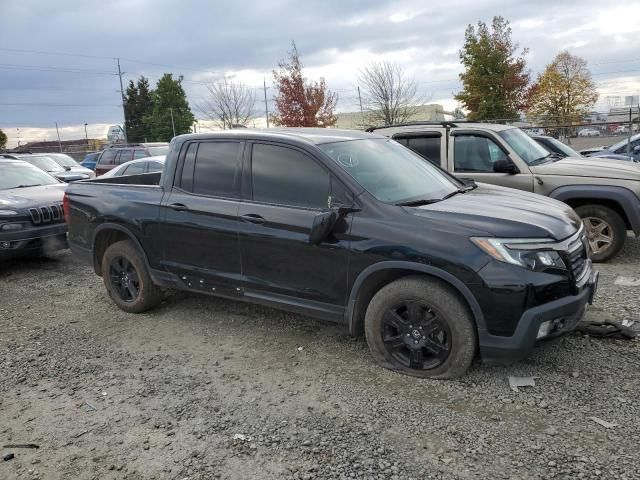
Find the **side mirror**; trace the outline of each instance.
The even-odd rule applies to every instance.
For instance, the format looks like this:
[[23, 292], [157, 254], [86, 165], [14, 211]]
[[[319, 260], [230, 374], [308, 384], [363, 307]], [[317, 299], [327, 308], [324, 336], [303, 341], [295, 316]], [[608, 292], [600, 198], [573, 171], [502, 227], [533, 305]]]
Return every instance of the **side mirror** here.
[[71, 169], [71, 167], [70, 166], [66, 166], [64, 167], [65, 171], [70, 171]]
[[632, 151], [635, 153], [640, 153], [640, 145], [637, 145], [633, 147]]
[[339, 217], [338, 209], [331, 209], [318, 214], [314, 218], [309, 235], [309, 243], [313, 245], [319, 244], [327, 238], [331, 232]]
[[493, 170], [496, 173], [504, 173], [512, 175], [519, 173], [518, 167], [509, 159], [504, 159], [500, 160], [494, 161]]

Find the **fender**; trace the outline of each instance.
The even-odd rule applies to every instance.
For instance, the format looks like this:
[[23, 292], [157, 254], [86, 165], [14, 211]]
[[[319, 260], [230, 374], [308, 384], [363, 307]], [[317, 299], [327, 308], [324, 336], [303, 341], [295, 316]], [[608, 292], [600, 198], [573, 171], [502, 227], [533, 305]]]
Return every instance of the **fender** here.
[[570, 185], [556, 188], [547, 196], [566, 203], [568, 200], [580, 198], [610, 200], [617, 202], [623, 209], [636, 236], [640, 235], [640, 199], [630, 190], [624, 187], [614, 186], [592, 185]]
[[440, 279], [460, 293], [466, 301], [474, 317], [479, 336], [487, 333], [486, 323], [481, 308], [470, 290], [463, 282], [453, 275], [443, 270], [433, 266], [404, 261], [382, 261], [366, 267], [356, 278], [350, 292], [346, 310], [345, 311], [345, 322], [348, 326], [351, 334], [355, 333], [355, 317], [354, 313], [355, 305], [358, 293], [367, 278], [372, 274], [381, 270], [396, 269], [411, 270], [417, 273], [425, 273]]
[[147, 271], [151, 272], [152, 271], [145, 251], [140, 242], [133, 232], [123, 225], [112, 223], [103, 223], [94, 229], [91, 245], [93, 254], [94, 270], [96, 261], [95, 254], [95, 245], [96, 239], [99, 233], [105, 230], [116, 230], [125, 234], [135, 245], [138, 250], [142, 255]]

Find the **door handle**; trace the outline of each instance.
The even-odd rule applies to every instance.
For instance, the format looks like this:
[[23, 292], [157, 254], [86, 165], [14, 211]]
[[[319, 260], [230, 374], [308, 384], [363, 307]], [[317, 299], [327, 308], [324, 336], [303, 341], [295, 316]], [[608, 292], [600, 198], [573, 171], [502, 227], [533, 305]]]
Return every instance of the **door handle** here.
[[257, 224], [263, 224], [266, 220], [261, 216], [257, 214], [245, 214], [247, 215], [243, 215], [240, 217], [243, 221], [252, 223]]
[[174, 203], [174, 204], [167, 205], [174, 210], [179, 211], [185, 211], [190, 209], [185, 205], [181, 203]]

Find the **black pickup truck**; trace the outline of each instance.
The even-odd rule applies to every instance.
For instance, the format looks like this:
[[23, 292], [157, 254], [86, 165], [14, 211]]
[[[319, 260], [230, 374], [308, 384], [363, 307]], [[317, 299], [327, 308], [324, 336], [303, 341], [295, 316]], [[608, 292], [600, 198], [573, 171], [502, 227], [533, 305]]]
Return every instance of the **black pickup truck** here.
[[327, 129], [243, 130], [180, 136], [172, 141], [163, 173], [70, 183], [64, 202], [72, 251], [94, 267], [114, 302], [126, 312], [142, 312], [159, 303], [163, 289], [178, 289], [232, 298], [277, 307], [345, 324], [353, 335], [364, 333], [374, 358], [385, 367], [420, 377], [447, 378], [463, 374], [477, 354], [487, 361], [510, 361], [526, 355], [539, 341], [572, 331], [595, 295], [597, 272], [593, 272], [582, 222], [569, 206], [545, 197], [495, 186], [462, 182], [396, 142], [375, 134]]

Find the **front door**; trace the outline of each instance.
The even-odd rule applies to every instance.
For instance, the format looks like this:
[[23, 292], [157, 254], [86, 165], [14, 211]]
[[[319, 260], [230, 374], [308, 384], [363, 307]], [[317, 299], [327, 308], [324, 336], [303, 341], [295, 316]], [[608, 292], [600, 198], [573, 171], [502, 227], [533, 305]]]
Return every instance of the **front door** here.
[[311, 245], [308, 241], [311, 226], [316, 215], [328, 208], [329, 204], [352, 204], [352, 198], [344, 186], [331, 176], [326, 168], [308, 154], [293, 147], [263, 143], [254, 143], [250, 154], [246, 156], [248, 167], [244, 201], [240, 204], [239, 211], [240, 244], [242, 264], [242, 272], [248, 295], [258, 294], [275, 301], [302, 300], [305, 304], [330, 305], [342, 308], [346, 301], [348, 262], [348, 219], [341, 219], [336, 232], [320, 245]]
[[519, 166], [521, 172], [515, 174], [503, 173], [495, 173], [494, 168], [494, 163], [499, 160], [509, 160], [508, 154], [493, 140], [489, 136], [477, 134], [465, 134], [453, 134], [450, 141], [453, 145], [452, 160], [453, 173], [460, 178], [470, 178], [477, 182], [481, 182], [528, 191], [532, 192], [534, 185], [533, 176], [529, 170]]
[[164, 219], [163, 230], [158, 241], [163, 245], [162, 266], [165, 270], [178, 274], [185, 287], [221, 294], [234, 293], [238, 284], [240, 273], [240, 263], [238, 237], [238, 217], [243, 143], [234, 140], [190, 142], [182, 148], [180, 167], [176, 173], [175, 185], [162, 204]]

